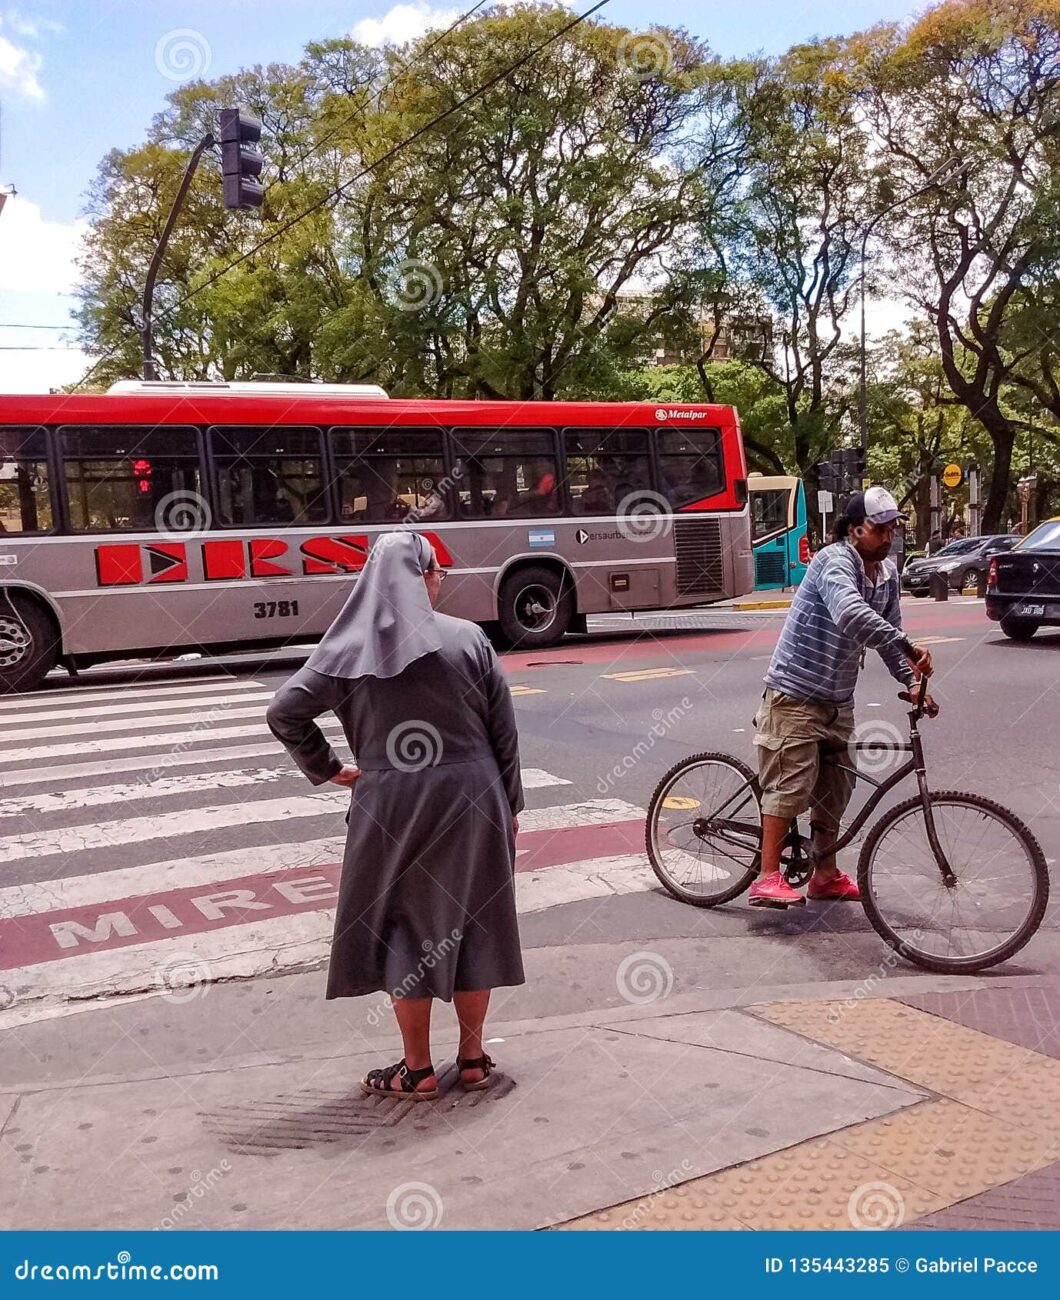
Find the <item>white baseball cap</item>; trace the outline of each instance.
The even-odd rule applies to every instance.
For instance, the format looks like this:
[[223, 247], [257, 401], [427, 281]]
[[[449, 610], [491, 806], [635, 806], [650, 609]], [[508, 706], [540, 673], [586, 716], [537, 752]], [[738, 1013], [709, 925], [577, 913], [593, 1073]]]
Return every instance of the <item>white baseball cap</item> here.
[[883, 486], [873, 486], [864, 491], [853, 494], [847, 503], [844, 513], [847, 519], [855, 525], [866, 521], [875, 525], [881, 525], [900, 520], [907, 518], [899, 509], [895, 497]]

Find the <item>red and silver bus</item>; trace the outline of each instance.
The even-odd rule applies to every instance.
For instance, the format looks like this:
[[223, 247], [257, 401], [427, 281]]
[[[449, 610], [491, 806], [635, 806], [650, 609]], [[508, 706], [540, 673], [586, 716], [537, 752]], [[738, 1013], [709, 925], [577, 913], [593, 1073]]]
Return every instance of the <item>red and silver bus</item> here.
[[340, 385], [125, 383], [101, 394], [0, 397], [0, 691], [32, 690], [57, 662], [73, 669], [106, 660], [303, 643], [319, 637], [339, 610], [375, 536], [411, 526], [429, 537], [448, 572], [441, 609], [495, 628], [512, 647], [550, 646], [595, 612], [685, 607], [748, 593], [754, 586], [744, 453], [736, 413], [731, 407], [626, 403], [390, 400], [380, 388]]

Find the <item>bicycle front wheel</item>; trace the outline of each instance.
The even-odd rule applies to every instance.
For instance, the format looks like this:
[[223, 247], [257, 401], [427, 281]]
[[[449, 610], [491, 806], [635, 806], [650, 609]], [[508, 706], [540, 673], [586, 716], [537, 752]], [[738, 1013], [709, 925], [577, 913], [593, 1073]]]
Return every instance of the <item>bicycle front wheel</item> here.
[[748, 889], [758, 871], [761, 841], [761, 812], [755, 775], [747, 765], [729, 755], [705, 752], [684, 761], [670, 770], [659, 783], [650, 801], [646, 829], [646, 849], [657, 878], [676, 899], [698, 906], [713, 907], [729, 901]]
[[1031, 832], [1014, 814], [990, 800], [975, 795], [947, 792], [930, 796], [937, 838], [955, 879], [947, 886], [930, 843], [921, 800], [916, 796], [892, 808], [873, 828], [859, 857], [858, 878], [864, 909], [873, 927], [892, 948], [916, 965], [939, 973], [970, 973], [998, 964], [1019, 951], [1037, 931], [1048, 903], [1049, 877], [1042, 849]]

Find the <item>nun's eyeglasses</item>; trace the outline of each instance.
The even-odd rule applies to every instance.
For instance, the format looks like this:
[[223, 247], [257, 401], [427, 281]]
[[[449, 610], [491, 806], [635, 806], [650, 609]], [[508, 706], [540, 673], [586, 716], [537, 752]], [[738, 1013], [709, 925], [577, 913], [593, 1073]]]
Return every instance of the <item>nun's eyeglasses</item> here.
[[432, 568], [427, 571], [429, 575], [435, 577], [440, 581], [444, 581], [448, 575], [446, 570], [441, 568]]

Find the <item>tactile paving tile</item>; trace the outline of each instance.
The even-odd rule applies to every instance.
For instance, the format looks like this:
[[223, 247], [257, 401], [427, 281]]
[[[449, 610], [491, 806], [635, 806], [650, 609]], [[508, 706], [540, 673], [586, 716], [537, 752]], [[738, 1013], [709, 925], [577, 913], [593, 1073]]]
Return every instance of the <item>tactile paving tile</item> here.
[[756, 1015], [834, 1047], [936, 1093], [970, 1103], [983, 1085], [1010, 1077], [1015, 1083], [1022, 1072], [1043, 1062], [1060, 1070], [1060, 1065], [1026, 1049], [889, 999], [867, 999], [849, 1002], [797, 1003], [770, 1004], [751, 1008]]
[[[1034, 1064], [1020, 1068], [1018, 1072], [993, 1078], [962, 1090], [961, 1100], [968, 1106], [1005, 1120], [1010, 1126], [1036, 1130], [1051, 1142], [1055, 1149], [1060, 1142], [1060, 1061], [1039, 1057]], [[1053, 1158], [1060, 1158], [1060, 1149]]]
[[1060, 1230], [1060, 1162], [1051, 1166], [912, 1222], [907, 1227], [918, 1230]]
[[715, 1204], [708, 1188], [698, 1186], [709, 1181], [699, 1180], [589, 1215], [558, 1225], [559, 1230], [586, 1230], [591, 1231], [712, 1230], [721, 1231], [746, 1230], [746, 1225], [728, 1215]]
[[630, 1229], [686, 1227], [701, 1230], [731, 1228], [728, 1218], [753, 1230], [852, 1230], [858, 1227], [894, 1227], [906, 1220], [938, 1210], [949, 1203], [947, 1199], [920, 1187], [828, 1139], [816, 1139], [760, 1159], [691, 1181], [667, 1194], [665, 1204], [657, 1197], [649, 1212], [638, 1211], [649, 1197], [562, 1225], [568, 1229]]
[[942, 1197], [948, 1205], [1052, 1164], [1058, 1157], [1054, 1138], [953, 1101], [940, 1099], [833, 1134], [829, 1140]]

